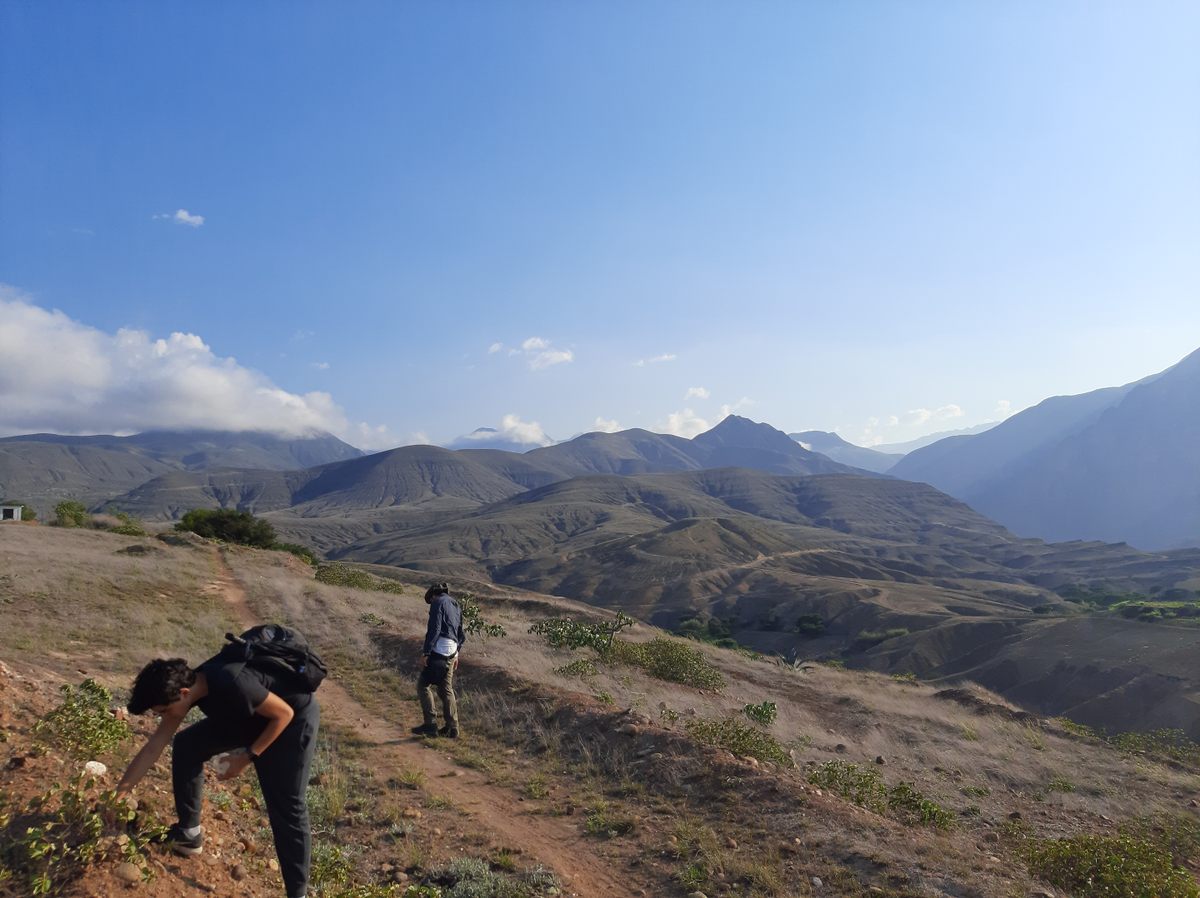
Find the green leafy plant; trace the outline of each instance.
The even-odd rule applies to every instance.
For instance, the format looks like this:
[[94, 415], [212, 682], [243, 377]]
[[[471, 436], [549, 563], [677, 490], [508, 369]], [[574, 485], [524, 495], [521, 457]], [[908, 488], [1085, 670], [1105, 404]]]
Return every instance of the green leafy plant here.
[[731, 717], [722, 719], [703, 719], [688, 721], [685, 725], [687, 732], [697, 741], [724, 749], [736, 755], [783, 765], [791, 765], [791, 758], [784, 746], [773, 737], [759, 729]]
[[893, 628], [889, 629], [873, 631], [865, 630], [859, 632], [855, 641], [855, 647], [859, 649], [869, 648], [887, 640], [908, 635], [910, 631], [906, 628]]
[[63, 698], [62, 703], [35, 724], [34, 735], [39, 741], [56, 747], [80, 759], [93, 759], [112, 750], [129, 737], [131, 732], [127, 723], [116, 718], [110, 711], [113, 696], [106, 688], [89, 678], [77, 686], [63, 685], [60, 689]]
[[902, 783], [890, 788], [885, 785], [878, 771], [845, 761], [830, 761], [815, 768], [807, 777], [810, 783], [830, 790], [857, 805], [879, 813], [888, 813], [906, 822], [947, 828], [953, 824], [954, 814], [926, 797], [910, 784]]
[[478, 600], [472, 593], [466, 592], [455, 595], [462, 613], [464, 630], [468, 635], [478, 635], [485, 638], [501, 638], [506, 636], [506, 631], [502, 625], [488, 622], [482, 616], [480, 605]]
[[374, 613], [368, 612], [363, 612], [359, 617], [360, 622], [368, 626], [377, 628], [386, 626], [386, 621]]
[[614, 643], [610, 656], [613, 660], [639, 667], [655, 678], [701, 689], [720, 690], [726, 684], [723, 675], [707, 661], [702, 651], [672, 639], [659, 637], [646, 642], [638, 643], [619, 641]]
[[1126, 833], [1115, 835], [1083, 835], [1059, 839], [1028, 838], [1023, 841], [1020, 852], [1034, 875], [1053, 885], [1078, 895], [1086, 895], [1090, 898], [1196, 898], [1200, 893], [1195, 880], [1187, 871], [1175, 865], [1169, 851], [1155, 842]]
[[154, 823], [139, 820], [136, 811], [113, 791], [97, 791], [95, 779], [79, 776], [64, 784], [57, 784], [21, 806], [0, 808], [0, 868], [23, 882], [32, 896], [58, 895], [90, 866], [103, 862], [120, 860], [134, 864], [141, 870], [143, 879], [151, 878], [152, 872], [144, 853], [148, 844], [161, 838], [164, 828]]
[[562, 647], [573, 649], [585, 647], [592, 648], [603, 658], [607, 658], [613, 649], [616, 635], [622, 630], [632, 626], [636, 622], [622, 612], [618, 612], [614, 619], [598, 623], [589, 623], [563, 618], [548, 619], [536, 622], [528, 628], [530, 633], [541, 636], [546, 643], [552, 647]]
[[778, 711], [776, 703], [772, 701], [764, 701], [758, 704], [746, 704], [742, 710], [747, 717], [765, 727], [772, 725], [777, 718]]
[[138, 537], [146, 536], [147, 532], [143, 524], [140, 520], [125, 512], [119, 511], [114, 511], [113, 514], [121, 522], [118, 526], [111, 528], [110, 532], [120, 535]]
[[65, 500], [55, 505], [55, 525], [62, 527], [86, 527], [90, 521], [90, 516], [86, 508], [82, 503], [72, 500]]
[[276, 534], [270, 522], [257, 518], [249, 512], [230, 509], [192, 509], [184, 514], [174, 528], [178, 531], [191, 531], [203, 537], [260, 548], [271, 548], [276, 542]]
[[597, 675], [598, 669], [594, 661], [586, 658], [582, 658], [571, 662], [554, 670], [556, 674], [569, 677], [578, 677], [582, 678]]

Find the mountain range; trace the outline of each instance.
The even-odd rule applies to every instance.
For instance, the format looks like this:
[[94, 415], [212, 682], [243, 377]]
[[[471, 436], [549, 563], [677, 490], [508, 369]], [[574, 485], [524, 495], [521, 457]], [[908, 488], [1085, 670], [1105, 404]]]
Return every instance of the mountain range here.
[[1200, 357], [1199, 350], [1163, 372], [1129, 384], [1076, 395], [1050, 398], [981, 434], [949, 438], [910, 453], [888, 471], [893, 476], [930, 483], [1021, 534], [1053, 540], [1080, 539], [1123, 541], [1150, 549], [1200, 544]]

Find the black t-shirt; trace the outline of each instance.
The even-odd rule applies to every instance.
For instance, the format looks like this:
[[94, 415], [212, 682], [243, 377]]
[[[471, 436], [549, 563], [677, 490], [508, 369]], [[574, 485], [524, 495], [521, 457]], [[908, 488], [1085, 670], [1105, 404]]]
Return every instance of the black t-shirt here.
[[312, 698], [308, 695], [296, 692], [285, 684], [280, 683], [269, 674], [241, 662], [230, 663], [213, 658], [203, 663], [196, 671], [205, 675], [208, 686], [208, 694], [196, 704], [205, 716], [228, 724], [243, 724], [255, 716], [255, 710], [266, 699], [268, 691], [274, 692], [295, 709], [299, 710]]

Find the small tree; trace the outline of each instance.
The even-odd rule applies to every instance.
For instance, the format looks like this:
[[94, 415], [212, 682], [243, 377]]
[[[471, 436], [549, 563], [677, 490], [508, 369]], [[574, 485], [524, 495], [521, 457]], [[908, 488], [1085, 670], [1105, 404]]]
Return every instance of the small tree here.
[[90, 518], [87, 509], [82, 503], [72, 500], [65, 500], [55, 505], [55, 524], [62, 527], [83, 527], [88, 525]]
[[270, 522], [256, 518], [248, 512], [229, 509], [194, 509], [187, 512], [175, 526], [176, 531], [191, 531], [203, 537], [220, 539], [226, 541], [261, 548], [272, 548], [276, 542], [276, 534]]

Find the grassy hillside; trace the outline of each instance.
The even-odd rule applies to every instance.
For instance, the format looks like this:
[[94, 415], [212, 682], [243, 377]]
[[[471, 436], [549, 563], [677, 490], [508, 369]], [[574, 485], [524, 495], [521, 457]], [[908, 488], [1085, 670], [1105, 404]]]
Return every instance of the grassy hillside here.
[[[1116, 747], [1067, 723], [1040, 719], [978, 689], [949, 690], [904, 678], [773, 660], [669, 638], [642, 623], [620, 634], [618, 649], [602, 657], [590, 649], [553, 648], [529, 626], [548, 617], [604, 621], [608, 614], [584, 605], [493, 585], [480, 592], [481, 611], [507, 635], [468, 642], [461, 671], [464, 740], [412, 741], [406, 731], [418, 719], [411, 686], [425, 610], [416, 574], [352, 585], [346, 568], [320, 575], [283, 553], [182, 546], [93, 532], [14, 526], [4, 528], [0, 594], [0, 706], [6, 739], [0, 745], [0, 793], [19, 808], [81, 765], [58, 743], [36, 748], [33, 727], [56, 704], [55, 686], [92, 677], [116, 691], [116, 700], [146, 656], [178, 653], [197, 660], [219, 647], [223, 631], [258, 619], [290, 621], [308, 634], [334, 670], [321, 692], [324, 739], [312, 793], [318, 848], [314, 893], [322, 896], [445, 895], [814, 895], [1196, 895], [1191, 869], [1200, 862], [1200, 825], [1190, 799], [1200, 785], [1194, 749], [1163, 757], [1153, 740]], [[197, 895], [196, 886], [230, 894], [269, 895], [278, 887], [250, 781], [213, 791], [207, 813], [220, 844], [202, 858], [184, 861], [146, 849], [144, 895]], [[106, 856], [57, 886], [69, 898], [115, 890], [118, 858]], [[140, 826], [167, 813], [162, 774], [143, 789]], [[1094, 863], [1118, 880], [1106, 891], [1078, 885]], [[136, 743], [127, 739], [103, 758], [115, 771]], [[4, 861], [16, 876], [13, 845]], [[22, 895], [16, 878], [0, 886]]]

